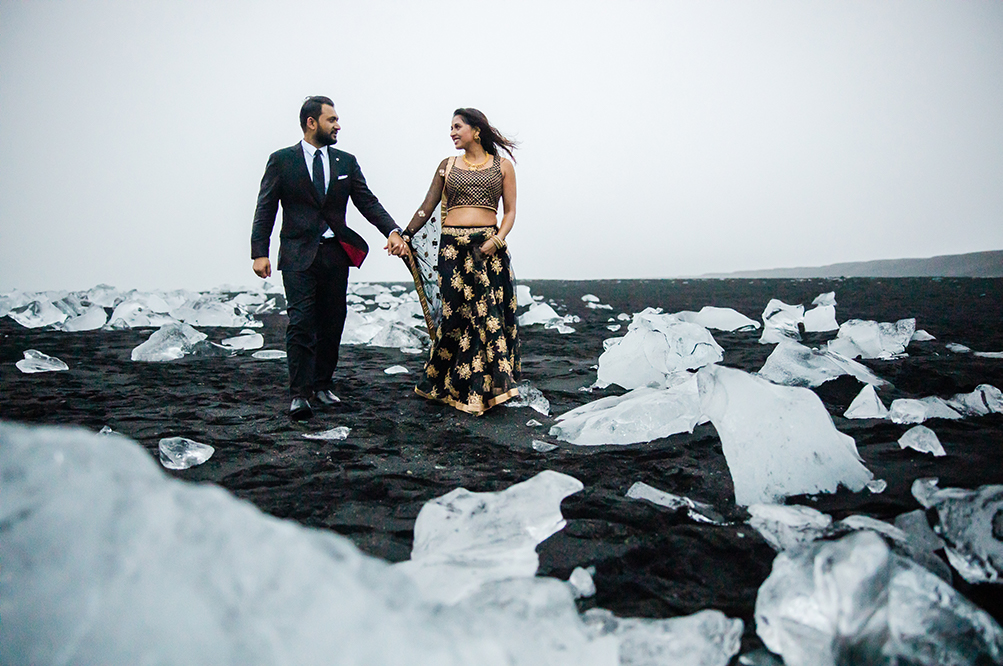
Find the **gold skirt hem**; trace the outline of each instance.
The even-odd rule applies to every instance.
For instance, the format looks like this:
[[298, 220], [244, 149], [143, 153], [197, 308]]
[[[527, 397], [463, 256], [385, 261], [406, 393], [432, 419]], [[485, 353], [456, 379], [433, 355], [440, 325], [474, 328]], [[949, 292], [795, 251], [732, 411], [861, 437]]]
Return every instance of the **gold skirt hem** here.
[[414, 390], [417, 395], [424, 398], [444, 403], [466, 413], [479, 416], [484, 414], [487, 410], [510, 399], [519, 395], [519, 388], [513, 388], [506, 392], [493, 397], [485, 402], [486, 405], [484, 409], [479, 410], [468, 405], [455, 400], [449, 396], [439, 397], [434, 397], [421, 391], [416, 386]]

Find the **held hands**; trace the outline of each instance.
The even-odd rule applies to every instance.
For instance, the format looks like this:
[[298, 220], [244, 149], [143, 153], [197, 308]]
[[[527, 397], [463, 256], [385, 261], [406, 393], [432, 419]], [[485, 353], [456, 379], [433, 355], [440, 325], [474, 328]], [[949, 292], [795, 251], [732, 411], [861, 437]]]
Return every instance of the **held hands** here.
[[272, 272], [269, 257], [258, 257], [253, 260], [252, 269], [257, 276], [262, 278], [266, 278], [270, 277]]
[[490, 240], [488, 240], [480, 246], [480, 250], [482, 254], [489, 256], [493, 255], [496, 251], [498, 249], [495, 243]]
[[387, 244], [383, 248], [388, 251], [388, 255], [391, 255], [403, 257], [410, 254], [410, 249], [408, 245], [397, 231], [394, 231], [389, 235]]

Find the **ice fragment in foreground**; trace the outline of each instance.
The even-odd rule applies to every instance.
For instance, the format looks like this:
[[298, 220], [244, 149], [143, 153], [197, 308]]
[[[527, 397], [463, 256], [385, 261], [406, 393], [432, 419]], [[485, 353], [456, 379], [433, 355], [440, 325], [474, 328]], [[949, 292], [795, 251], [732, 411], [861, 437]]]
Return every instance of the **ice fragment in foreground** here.
[[529, 380], [525, 380], [518, 385], [519, 395], [510, 399], [504, 403], [508, 407], [516, 408], [523, 407], [529, 407], [544, 415], [549, 415], [550, 407], [549, 400], [544, 396], [542, 392], [531, 384]]
[[825, 332], [839, 329], [839, 325], [836, 321], [835, 316], [835, 307], [836, 303], [834, 291], [821, 294], [815, 298], [812, 304], [816, 306], [804, 314], [803, 321], [805, 332]]
[[594, 608], [587, 611], [583, 619], [598, 635], [613, 635], [619, 639], [619, 664], [626, 666], [727, 666], [740, 649], [744, 623], [739, 619], [729, 618], [719, 610], [702, 610], [692, 615], [665, 619], [648, 619], [618, 618], [605, 609]]
[[303, 438], [314, 440], [334, 441], [347, 439], [348, 435], [350, 434], [351, 428], [343, 425], [323, 431], [314, 433], [308, 433], [302, 434]]
[[792, 340], [781, 340], [757, 374], [775, 383], [790, 386], [816, 387], [827, 381], [842, 375], [851, 375], [863, 383], [880, 386], [888, 383], [875, 375], [864, 365], [827, 350], [817, 351]]
[[673, 510], [686, 509], [688, 517], [696, 522], [723, 525], [726, 521], [711, 505], [693, 500], [689, 498], [659, 490], [643, 482], [635, 482], [628, 490], [625, 496], [632, 499], [638, 499], [648, 501], [654, 504]]
[[414, 527], [414, 543], [410, 559], [394, 566], [411, 577], [426, 596], [452, 605], [485, 583], [512, 577], [529, 577], [535, 575], [539, 562], [535, 548], [541, 542], [564, 527], [566, 523], [560, 511], [560, 502], [566, 497], [583, 489], [582, 483], [573, 477], [548, 470], [499, 492], [476, 493], [460, 488], [426, 503], [419, 512]]
[[747, 522], [778, 552], [809, 544], [825, 533], [832, 523], [830, 516], [809, 507], [795, 505], [789, 506], [770, 504], [755, 504], [748, 507], [750, 518]]
[[723, 350], [705, 327], [681, 321], [673, 315], [660, 314], [656, 309], [648, 308], [634, 316], [625, 336], [616, 340], [599, 358], [599, 368], [597, 372], [597, 386], [601, 388], [614, 383], [628, 390], [646, 386], [665, 386], [670, 376], [682, 370], [695, 369], [723, 359]]
[[392, 321], [382, 327], [373, 337], [368, 343], [372, 346], [392, 348], [420, 347], [422, 342], [417, 331], [414, 327], [404, 324], [398, 321]]
[[928, 397], [920, 399], [910, 399], [902, 398], [893, 400], [889, 408], [888, 418], [893, 422], [899, 424], [917, 424], [932, 418], [938, 418], [954, 420], [963, 418], [960, 414], [950, 407], [946, 401], [936, 397]]
[[167, 323], [152, 334], [149, 339], [132, 350], [131, 361], [152, 362], [164, 362], [178, 359], [193, 352], [196, 344], [208, 338], [205, 334], [198, 331], [188, 324], [174, 323]]
[[64, 371], [69, 369], [67, 364], [57, 358], [49, 356], [39, 351], [32, 349], [23, 351], [24, 358], [16, 362], [16, 366], [21, 372], [26, 374], [55, 371]]
[[709, 329], [713, 329], [725, 331], [739, 331], [757, 329], [762, 325], [731, 308], [724, 308], [712, 306], [704, 306], [699, 312], [681, 311], [674, 314], [679, 320], [699, 325]]
[[222, 345], [230, 349], [248, 350], [259, 349], [264, 346], [264, 337], [259, 333], [247, 331], [242, 331], [241, 335], [228, 338], [222, 340]]
[[569, 578], [568, 582], [573, 589], [576, 598], [588, 598], [594, 596], [596, 592], [596, 588], [592, 576], [595, 568], [589, 567], [594, 570], [591, 572], [581, 567], [576, 567], [572, 572]]
[[780, 386], [736, 369], [713, 365], [702, 369], [697, 374], [702, 412], [708, 416], [718, 432], [735, 488], [736, 503], [745, 506], [760, 503], [776, 503], [790, 495], [834, 492], [840, 484], [855, 492], [861, 491], [874, 475], [862, 464], [853, 439], [837, 431], [821, 400], [810, 389]]
[[946, 452], [941, 444], [934, 431], [927, 427], [921, 425], [917, 425], [910, 429], [899, 438], [898, 443], [901, 449], [910, 448], [923, 453], [929, 453], [936, 457], [946, 456]]
[[854, 399], [844, 413], [844, 417], [851, 419], [885, 419], [888, 415], [888, 410], [881, 401], [872, 385], [868, 384], [863, 387], [858, 395]]
[[762, 313], [762, 317], [764, 324], [764, 329], [759, 342], [763, 344], [778, 343], [786, 339], [798, 341], [801, 339], [797, 324], [803, 323], [804, 311], [803, 305], [791, 306], [777, 299], [771, 299]]
[[558, 416], [549, 433], [563, 441], [582, 446], [621, 445], [645, 442], [683, 432], [692, 432], [697, 424], [707, 420], [701, 416], [699, 397], [695, 375], [683, 372], [679, 375], [685, 380], [667, 389], [640, 387], [620, 396], [608, 396], [583, 405]]
[[405, 367], [400, 365], [395, 365], [389, 367], [384, 370], [384, 373], [392, 375], [397, 374], [406, 374], [410, 371]]
[[161, 438], [158, 445], [160, 462], [166, 469], [181, 470], [202, 464], [212, 456], [215, 450], [212, 446], [194, 441], [183, 437]]
[[915, 318], [901, 319], [894, 323], [857, 320], [849, 320], [840, 326], [837, 338], [828, 342], [828, 349], [848, 358], [881, 359], [890, 359], [902, 357], [915, 331]]
[[253, 353], [251, 357], [262, 360], [274, 360], [287, 358], [287, 353], [282, 350], [261, 350]]
[[532, 448], [539, 452], [548, 452], [560, 448], [556, 445], [542, 440], [533, 439], [531, 444]]
[[948, 406], [965, 416], [982, 416], [992, 413], [1003, 413], [1003, 392], [994, 386], [987, 384], [981, 384], [969, 394], [957, 394], [945, 402]]
[[937, 489], [937, 479], [918, 479], [913, 483], [912, 493], [924, 508], [937, 510], [938, 522], [934, 527], [935, 532], [947, 542], [946, 553], [950, 564], [968, 583], [1003, 583], [1003, 485], [984, 485], [975, 490], [953, 488]]
[[924, 666], [1000, 663], [1003, 658], [1003, 631], [991, 617], [923, 567], [906, 558], [893, 554], [882, 538], [870, 531], [859, 531], [832, 542], [815, 542], [806, 547], [782, 552], [774, 560], [772, 572], [758, 591], [755, 609], [756, 631], [768, 649], [781, 656], [787, 666], [834, 666], [838, 664], [879, 664], [902, 663]]

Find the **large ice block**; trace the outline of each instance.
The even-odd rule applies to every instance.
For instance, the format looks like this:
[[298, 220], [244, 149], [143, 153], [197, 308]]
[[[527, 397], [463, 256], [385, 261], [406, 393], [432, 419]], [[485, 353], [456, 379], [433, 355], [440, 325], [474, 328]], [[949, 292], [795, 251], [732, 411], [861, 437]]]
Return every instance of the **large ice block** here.
[[390, 348], [406, 348], [419, 347], [423, 344], [417, 328], [395, 321], [390, 321], [382, 326], [372, 338], [369, 342], [370, 346]]
[[844, 417], [851, 419], [885, 419], [888, 415], [888, 410], [884, 405], [878, 396], [874, 388], [871, 384], [866, 384], [854, 399], [844, 413]]
[[24, 358], [15, 363], [16, 367], [23, 373], [30, 374], [35, 373], [55, 371], [64, 371], [69, 369], [66, 363], [59, 359], [45, 354], [39, 351], [32, 349], [23, 351]]
[[961, 419], [962, 415], [957, 412], [945, 401], [937, 397], [928, 397], [919, 399], [900, 398], [892, 401], [889, 410], [888, 418], [893, 422], [899, 424], [918, 424], [932, 418], [939, 418], [953, 420]]
[[231, 303], [222, 302], [211, 296], [200, 296], [199, 298], [171, 310], [170, 314], [178, 320], [193, 326], [214, 327], [262, 327], [262, 322], [253, 319], [243, 312], [241, 308]]
[[878, 534], [861, 530], [836, 541], [814, 542], [803, 548], [784, 551], [775, 558], [771, 574], [759, 589], [755, 606], [756, 631], [768, 649], [782, 657], [786, 666], [832, 666], [847, 664], [908, 664], [916, 666], [968, 665], [1003, 662], [1003, 629], [986, 613], [978, 608], [937, 576], [908, 559], [894, 554]]
[[86, 307], [82, 313], [68, 318], [55, 326], [62, 330], [70, 332], [74, 332], [96, 330], [101, 328], [107, 323], [108, 319], [107, 313], [103, 307], [96, 305], [91, 305]]
[[120, 301], [113, 311], [108, 322], [109, 327], [122, 329], [127, 328], [160, 327], [166, 324], [178, 321], [166, 313], [158, 312], [139, 300], [130, 300]]
[[445, 603], [455, 603], [485, 583], [515, 577], [535, 576], [539, 561], [535, 546], [566, 526], [559, 505], [564, 498], [583, 489], [583, 484], [571, 476], [546, 470], [503, 491], [479, 493], [460, 488], [426, 503], [419, 512], [414, 528], [414, 542], [410, 560], [395, 565], [398, 570], [407, 574], [427, 596]]
[[881, 359], [890, 359], [902, 357], [915, 331], [916, 322], [914, 318], [900, 320], [894, 323], [869, 321], [855, 319], [845, 322], [840, 326], [836, 339], [827, 342], [829, 349], [848, 358]]
[[132, 350], [131, 361], [160, 362], [175, 360], [193, 352], [197, 344], [208, 337], [188, 324], [176, 323], [170, 323], [164, 325], [152, 334], [149, 339]]
[[710, 418], [720, 437], [725, 457], [734, 483], [736, 503], [745, 506], [760, 503], [777, 503], [789, 495], [836, 491], [840, 484], [855, 492], [863, 489], [873, 476], [860, 460], [853, 438], [839, 432], [818, 396], [809, 389], [781, 386], [739, 370], [711, 364], [700, 370], [697, 375], [702, 411]]
[[521, 308], [532, 305], [534, 301], [530, 288], [528, 286], [520, 284], [521, 285], [516, 285], [517, 306]]
[[981, 384], [972, 392], [965, 394], [960, 393], [947, 400], [946, 404], [951, 408], [964, 416], [982, 416], [992, 413], [1003, 413], [1003, 392], [994, 386], [987, 384]]
[[888, 384], [865, 366], [857, 362], [827, 350], [815, 350], [792, 340], [785, 339], [779, 342], [758, 374], [774, 383], [790, 386], [817, 387], [823, 383], [842, 375], [850, 375], [867, 385], [880, 386]]
[[805, 312], [803, 319], [804, 328], [806, 332], [825, 332], [839, 329], [839, 325], [835, 318], [835, 309], [836, 301], [834, 292], [827, 292], [820, 295], [814, 299], [812, 303], [815, 307]]
[[544, 324], [563, 319], [548, 303], [535, 303], [524, 313], [518, 317], [518, 324], [521, 326], [527, 326], [537, 324]]
[[625, 336], [616, 340], [599, 358], [597, 377], [597, 387], [616, 384], [628, 390], [646, 386], [665, 386], [672, 375], [683, 370], [694, 369], [719, 361], [723, 358], [723, 351], [706, 328], [699, 325], [681, 321], [672, 315], [662, 314], [657, 310], [648, 308], [640, 313], [635, 314]]
[[640, 387], [623, 395], [601, 398], [571, 410], [557, 417], [556, 422], [550, 429], [550, 435], [573, 444], [584, 446], [631, 444], [645, 442], [683, 432], [692, 432], [696, 425], [707, 420], [702, 418], [695, 374], [685, 373], [685, 380], [666, 389]]
[[25, 328], [39, 328], [61, 323], [68, 318], [67, 314], [55, 306], [45, 294], [40, 294], [26, 304], [12, 309], [7, 313], [9, 317]]
[[726, 308], [711, 306], [703, 306], [699, 312], [681, 311], [674, 314], [679, 320], [699, 325], [709, 329], [728, 331], [754, 330], [760, 328], [761, 324], [731, 308]]
[[777, 299], [771, 299], [768, 303], [762, 314], [764, 329], [759, 342], [763, 344], [777, 343], [787, 339], [799, 341], [801, 339], [798, 325], [803, 322], [804, 314], [804, 306], [799, 304], [795, 306], [789, 305]]
[[938, 489], [936, 479], [918, 479], [913, 483], [912, 492], [923, 508], [936, 510], [938, 522], [934, 527], [935, 532], [944, 539], [947, 545], [945, 550], [950, 564], [969, 583], [1003, 583], [1003, 501], [1003, 485], [986, 485], [973, 490], [954, 488]]

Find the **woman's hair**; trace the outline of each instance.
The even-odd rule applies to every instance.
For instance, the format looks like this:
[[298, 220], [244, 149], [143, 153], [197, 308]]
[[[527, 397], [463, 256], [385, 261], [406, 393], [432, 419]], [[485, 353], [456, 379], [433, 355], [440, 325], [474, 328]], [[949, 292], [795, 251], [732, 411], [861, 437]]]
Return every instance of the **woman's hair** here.
[[506, 137], [490, 124], [484, 113], [474, 108], [459, 108], [454, 111], [453, 116], [461, 116], [467, 124], [480, 131], [480, 143], [486, 152], [497, 157], [499, 147], [507, 153], [514, 162], [513, 152], [519, 143]]

